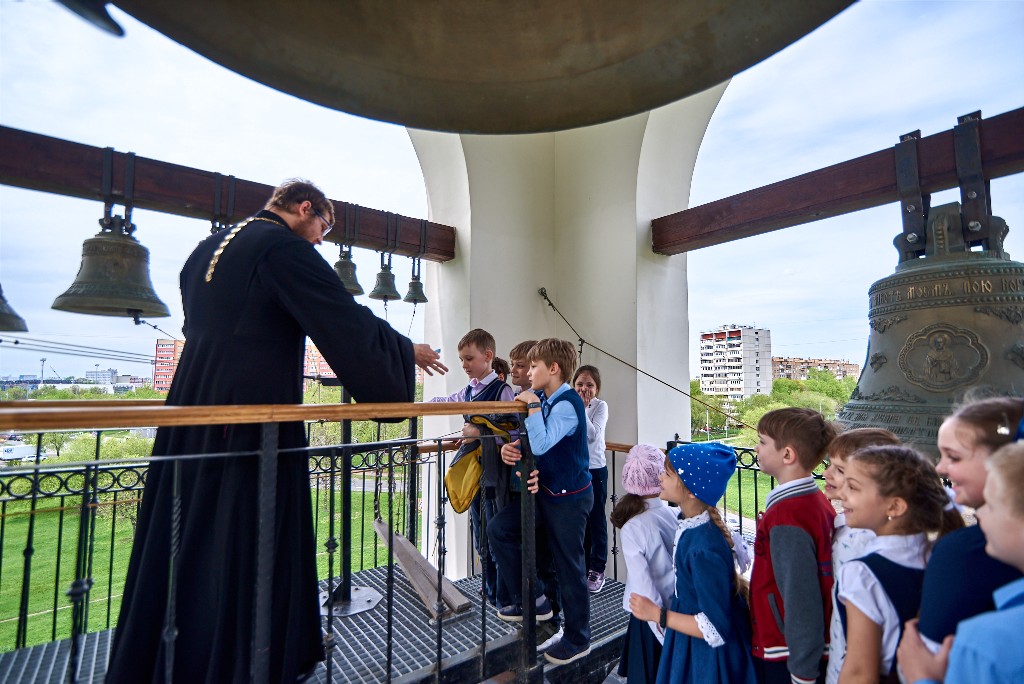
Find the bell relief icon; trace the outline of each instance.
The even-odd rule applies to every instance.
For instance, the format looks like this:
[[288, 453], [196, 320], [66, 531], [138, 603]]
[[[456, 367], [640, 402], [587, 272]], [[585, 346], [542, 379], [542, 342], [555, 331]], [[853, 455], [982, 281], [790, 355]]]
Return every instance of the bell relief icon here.
[[966, 384], [976, 379], [988, 364], [989, 354], [975, 333], [969, 330], [942, 323], [929, 326], [911, 335], [900, 352], [899, 365], [908, 381], [933, 391], [946, 391]]

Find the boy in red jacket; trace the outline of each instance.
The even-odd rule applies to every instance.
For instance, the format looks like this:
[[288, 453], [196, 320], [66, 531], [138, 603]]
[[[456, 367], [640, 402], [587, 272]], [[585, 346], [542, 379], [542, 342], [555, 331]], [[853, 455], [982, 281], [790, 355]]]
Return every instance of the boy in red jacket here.
[[812, 470], [824, 460], [827, 447], [838, 431], [818, 413], [810, 409], [787, 408], [768, 412], [758, 423], [759, 442], [757, 452], [761, 471], [776, 478], [779, 484], [768, 496], [764, 513], [759, 516], [755, 541], [755, 555], [750, 588], [751, 613], [753, 633], [752, 648], [759, 679], [764, 684], [810, 684], [824, 679], [824, 660], [827, 656], [832, 586], [831, 547], [835, 510], [813, 480]]

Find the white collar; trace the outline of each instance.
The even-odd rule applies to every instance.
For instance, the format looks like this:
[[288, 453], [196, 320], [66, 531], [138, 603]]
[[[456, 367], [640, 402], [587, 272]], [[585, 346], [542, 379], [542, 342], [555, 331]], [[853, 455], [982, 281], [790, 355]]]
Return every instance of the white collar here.
[[691, 518], [681, 518], [678, 520], [677, 527], [680, 533], [700, 526], [711, 521], [708, 511], [704, 511], [698, 515]]
[[470, 386], [474, 388], [481, 385], [487, 385], [489, 384], [498, 377], [496, 372], [492, 370], [488, 375], [481, 379], [471, 378], [469, 382]]

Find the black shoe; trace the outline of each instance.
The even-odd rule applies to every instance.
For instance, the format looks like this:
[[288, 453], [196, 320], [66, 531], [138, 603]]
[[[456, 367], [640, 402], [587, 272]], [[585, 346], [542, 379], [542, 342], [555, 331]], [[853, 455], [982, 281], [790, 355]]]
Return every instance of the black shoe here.
[[544, 656], [550, 662], [557, 665], [562, 665], [567, 664], [586, 656], [592, 651], [589, 645], [583, 647], [579, 647], [571, 645], [563, 638], [545, 652]]

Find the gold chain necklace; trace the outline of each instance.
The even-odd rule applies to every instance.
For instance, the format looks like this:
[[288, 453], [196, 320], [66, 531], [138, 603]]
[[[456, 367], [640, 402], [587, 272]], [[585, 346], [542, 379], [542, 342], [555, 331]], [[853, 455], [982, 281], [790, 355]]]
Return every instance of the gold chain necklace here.
[[210, 261], [205, 277], [205, 282], [211, 282], [216, 267], [222, 254], [227, 246], [231, 241], [244, 227], [253, 222], [259, 220], [270, 222], [289, 228], [285, 222], [274, 218], [264, 217], [251, 217], [235, 226], [224, 238], [214, 253]]

